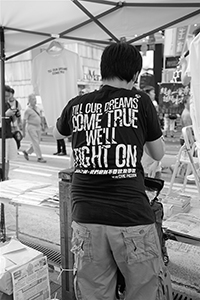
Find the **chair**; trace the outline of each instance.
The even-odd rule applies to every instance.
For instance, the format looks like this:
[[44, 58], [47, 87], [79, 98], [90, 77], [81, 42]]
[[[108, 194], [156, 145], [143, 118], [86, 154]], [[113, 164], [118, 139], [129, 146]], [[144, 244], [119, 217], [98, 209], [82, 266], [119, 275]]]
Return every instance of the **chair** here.
[[187, 126], [182, 128], [182, 133], [184, 141], [184, 145], [180, 148], [174, 168], [172, 176], [170, 183], [169, 189], [167, 194], [169, 195], [171, 193], [177, 172], [181, 162], [187, 164], [186, 174], [185, 174], [182, 191], [184, 193], [185, 189], [187, 181], [187, 175], [188, 177], [190, 171], [192, 171], [194, 175], [195, 181], [199, 194], [200, 196], [200, 179], [197, 172], [195, 165], [198, 161], [198, 157], [195, 157], [196, 147], [195, 139], [193, 130], [192, 126]]

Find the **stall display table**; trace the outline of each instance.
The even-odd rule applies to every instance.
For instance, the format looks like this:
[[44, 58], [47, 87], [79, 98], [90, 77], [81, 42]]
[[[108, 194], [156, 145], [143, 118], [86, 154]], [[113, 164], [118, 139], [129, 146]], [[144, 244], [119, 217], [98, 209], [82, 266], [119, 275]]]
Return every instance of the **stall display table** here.
[[16, 236], [18, 239], [19, 231], [19, 206], [29, 206], [33, 208], [42, 209], [49, 209], [58, 211], [59, 207], [59, 188], [50, 184], [33, 181], [30, 181], [13, 179], [11, 180], [0, 182], [0, 202], [6, 204], [10, 204], [15, 206], [16, 210], [15, 209], [16, 225]]
[[180, 196], [178, 197], [173, 196], [174, 204], [169, 200], [167, 203], [167, 196], [162, 199], [163, 202], [165, 215], [164, 214], [163, 228], [169, 238], [174, 239], [177, 241], [193, 245], [200, 246], [200, 205], [199, 196], [190, 196], [185, 194], [181, 194], [181, 191], [172, 192], [174, 196], [176, 194]]

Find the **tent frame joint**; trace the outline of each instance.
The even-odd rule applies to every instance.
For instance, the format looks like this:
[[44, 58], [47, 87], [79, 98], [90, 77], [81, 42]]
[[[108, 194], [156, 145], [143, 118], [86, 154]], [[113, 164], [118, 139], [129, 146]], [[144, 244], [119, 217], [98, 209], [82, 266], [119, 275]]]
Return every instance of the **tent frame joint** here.
[[56, 39], [60, 38], [60, 34], [57, 34], [53, 33], [52, 32], [51, 37]]

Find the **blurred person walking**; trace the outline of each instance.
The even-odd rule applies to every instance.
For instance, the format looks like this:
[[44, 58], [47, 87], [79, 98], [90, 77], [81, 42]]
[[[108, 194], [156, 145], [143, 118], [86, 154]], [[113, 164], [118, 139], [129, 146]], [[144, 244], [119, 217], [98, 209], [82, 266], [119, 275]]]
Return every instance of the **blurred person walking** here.
[[40, 110], [38, 106], [36, 104], [37, 102], [35, 94], [30, 94], [28, 97], [28, 107], [25, 111], [24, 113], [23, 126], [23, 136], [25, 137], [26, 133], [26, 129], [28, 134], [31, 141], [31, 143], [28, 149], [23, 151], [24, 156], [26, 160], [29, 160], [29, 154], [31, 154], [35, 152], [37, 158], [37, 162], [43, 163], [47, 163], [46, 162], [42, 156], [40, 145], [41, 137], [41, 123]]

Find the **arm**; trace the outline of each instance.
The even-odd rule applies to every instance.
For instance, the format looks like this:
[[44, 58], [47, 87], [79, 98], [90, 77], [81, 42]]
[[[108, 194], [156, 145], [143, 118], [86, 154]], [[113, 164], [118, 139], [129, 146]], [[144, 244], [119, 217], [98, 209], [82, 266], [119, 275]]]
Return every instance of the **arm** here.
[[22, 129], [23, 137], [25, 137], [26, 133], [26, 119], [24, 119], [22, 123]]
[[56, 126], [53, 128], [53, 136], [56, 140], [63, 139], [66, 137], [62, 135], [61, 135], [58, 130]]
[[156, 161], [160, 161], [163, 157], [165, 153], [165, 143], [163, 137], [160, 137], [160, 138], [154, 141], [148, 142], [146, 142], [145, 147], [145, 152]]
[[26, 125], [28, 117], [27, 113], [27, 109], [24, 114], [24, 118], [22, 124], [22, 131], [24, 138], [26, 134]]
[[8, 108], [5, 112], [5, 116], [9, 118], [9, 117], [13, 117], [15, 114], [16, 110], [14, 110], [10, 108]]

